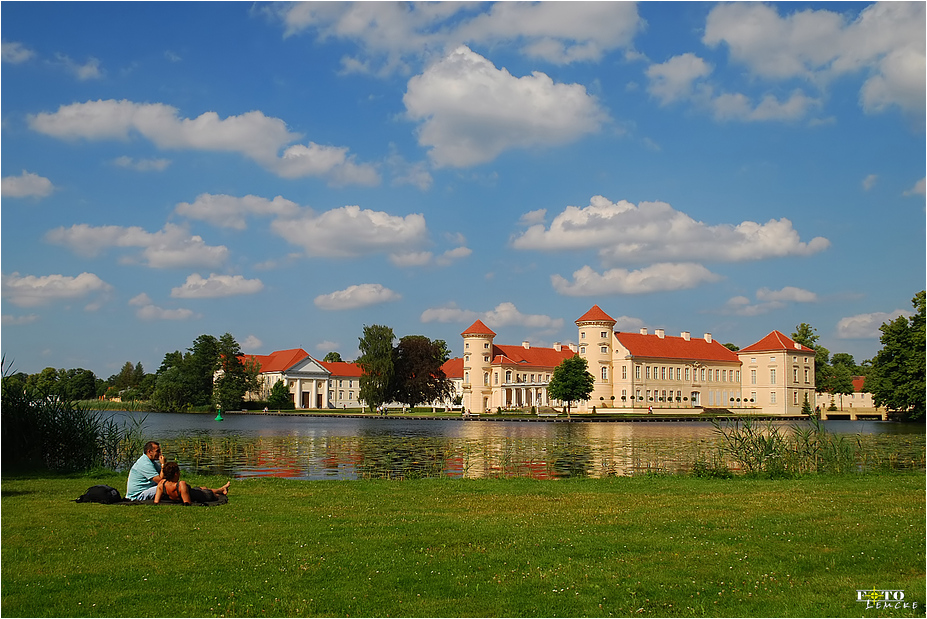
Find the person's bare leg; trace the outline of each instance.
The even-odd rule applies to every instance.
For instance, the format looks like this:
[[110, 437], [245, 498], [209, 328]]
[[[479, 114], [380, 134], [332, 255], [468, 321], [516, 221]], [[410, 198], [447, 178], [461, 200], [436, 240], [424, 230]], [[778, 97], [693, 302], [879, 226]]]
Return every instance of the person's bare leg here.
[[[214, 494], [218, 495], [222, 494], [227, 495], [230, 486], [230, 482], [228, 482], [223, 486], [219, 488], [210, 489]], [[208, 488], [203, 488], [206, 489]]]

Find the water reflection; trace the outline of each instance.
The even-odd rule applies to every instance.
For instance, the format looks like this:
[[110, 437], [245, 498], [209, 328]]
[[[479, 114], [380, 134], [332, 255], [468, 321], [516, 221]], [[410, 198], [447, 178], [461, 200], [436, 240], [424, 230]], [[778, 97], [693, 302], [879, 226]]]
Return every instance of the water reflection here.
[[[545, 479], [641, 474], [648, 472], [675, 473], [688, 471], [696, 460], [718, 460], [735, 469], [736, 464], [719, 456], [720, 440], [708, 422], [655, 423], [561, 423], [301, 417], [291, 416], [227, 415], [222, 423], [201, 415], [150, 414], [145, 421], [146, 438], [160, 440], [167, 458], [176, 459], [184, 469], [203, 474], [242, 477], [272, 476], [299, 479], [334, 479], [451, 477], [455, 478], [522, 477]], [[867, 456], [863, 466], [891, 466], [895, 468], [924, 468], [924, 425], [840, 421], [826, 423], [829, 431], [850, 435], [862, 445]]]

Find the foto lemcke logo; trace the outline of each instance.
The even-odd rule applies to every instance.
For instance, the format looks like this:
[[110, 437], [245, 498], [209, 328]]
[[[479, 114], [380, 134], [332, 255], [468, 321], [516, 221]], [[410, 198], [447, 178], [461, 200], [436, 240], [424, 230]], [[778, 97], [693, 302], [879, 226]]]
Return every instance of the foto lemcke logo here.
[[917, 608], [917, 602], [906, 602], [905, 597], [904, 590], [884, 589], [874, 588], [870, 590], [857, 590], [857, 602], [862, 602], [866, 603], [866, 608]]

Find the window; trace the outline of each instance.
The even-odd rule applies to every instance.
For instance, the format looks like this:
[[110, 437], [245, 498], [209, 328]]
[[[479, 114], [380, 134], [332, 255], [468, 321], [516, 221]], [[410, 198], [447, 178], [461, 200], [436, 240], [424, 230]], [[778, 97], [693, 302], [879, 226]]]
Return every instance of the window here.
[[338, 394], [339, 401], [340, 400], [344, 399], [344, 393], [343, 391], [339, 391]]
[[533, 383], [535, 382], [535, 374], [531, 374], [530, 377], [530, 382]]
[[464, 378], [464, 383], [469, 384], [469, 372], [467, 371], [465, 371]]
[[712, 370], [709, 369], [707, 374], [707, 378], [708, 382], [712, 382]]
[[681, 368], [676, 367], [676, 381], [681, 380]]
[[705, 382], [705, 372], [706, 372], [705, 368], [701, 368], [700, 373], [701, 381]]
[[804, 381], [806, 384], [809, 383], [809, 370], [810, 369], [806, 368], [804, 370]]
[[723, 382], [727, 382], [727, 370], [722, 370], [722, 380]]
[[465, 345], [465, 349], [469, 349], [469, 342], [466, 342]]
[[496, 372], [494, 374], [494, 384], [498, 385], [499, 383], [499, 374], [500, 373]]
[[776, 392], [770, 392], [770, 403], [772, 404], [776, 404]]
[[585, 339], [585, 332], [581, 332], [580, 335], [580, 339]]
[[691, 368], [687, 367], [685, 369], [685, 379], [686, 381], [690, 381], [690, 369]]
[[622, 379], [625, 380], [627, 379], [627, 366], [622, 366]]
[[757, 384], [757, 376], [756, 371], [755, 369], [751, 369], [751, 384]]
[[737, 370], [736, 373], [736, 377], [735, 381], [739, 383], [741, 380], [741, 374], [740, 370]]
[[604, 382], [608, 380], [608, 368], [604, 365], [601, 369], [601, 378]]
[[793, 381], [797, 383], [798, 381], [798, 368], [793, 368]]
[[640, 378], [641, 380], [641, 366], [639, 365], [635, 365], [635, 378], [639, 380]]
[[512, 372], [510, 371], [506, 371], [505, 377], [505, 381], [506, 383], [510, 383], [512, 380]]
[[667, 394], [666, 390], [663, 390], [660, 397], [661, 401], [667, 401]]
[[645, 376], [648, 381], [650, 378], [650, 366], [645, 366]]
[[666, 367], [664, 366], [665, 367], [661, 367], [661, 380], [666, 380]]
[[585, 354], [586, 352], [586, 348], [587, 347], [584, 346], [580, 347], [580, 352], [581, 354]]
[[715, 380], [716, 382], [720, 382], [720, 370], [716, 369], [715, 372]]
[[485, 372], [483, 377], [484, 381], [483, 383], [485, 387], [489, 385], [489, 373], [487, 372]]
[[600, 347], [600, 352], [604, 354], [607, 354], [608, 352], [608, 348], [607, 346], [604, 346]]
[[775, 363], [776, 361], [776, 357], [774, 356], [770, 356], [770, 361], [771, 363]]
[[798, 393], [799, 392], [795, 391], [793, 393], [793, 404], [797, 405], [799, 403], [798, 400]]
[[756, 402], [757, 398], [757, 394], [756, 391], [752, 391], [750, 396], [751, 400], [751, 402]]
[[349, 398], [350, 400], [354, 400], [354, 393], [353, 391], [349, 391]]
[[638, 401], [641, 400], [641, 390], [637, 388], [635, 397]]
[[604, 331], [600, 332], [600, 337], [602, 338], [606, 338], [608, 337], [608, 333], [607, 331]]
[[490, 357], [488, 355], [484, 355], [483, 359], [486, 363], [490, 362]]
[[774, 369], [776, 368], [770, 369], [770, 384], [776, 384], [776, 369]]
[[489, 342], [485, 342], [484, 345], [484, 349], [488, 349], [490, 346]]

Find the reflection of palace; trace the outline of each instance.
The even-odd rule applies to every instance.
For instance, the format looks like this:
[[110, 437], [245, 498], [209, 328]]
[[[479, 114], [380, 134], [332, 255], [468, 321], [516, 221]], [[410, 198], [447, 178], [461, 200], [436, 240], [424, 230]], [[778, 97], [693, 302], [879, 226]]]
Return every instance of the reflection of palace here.
[[577, 320], [579, 344], [562, 345], [556, 342], [551, 348], [533, 347], [526, 341], [520, 346], [497, 345], [494, 341], [496, 334], [479, 320], [464, 331], [463, 407], [475, 413], [515, 407], [549, 406], [546, 388], [554, 369], [564, 359], [577, 353], [588, 362], [588, 370], [596, 379], [591, 399], [578, 403], [577, 410], [586, 411], [595, 406], [598, 411], [641, 409], [663, 412], [695, 407], [757, 412], [775, 415], [799, 415], [806, 398], [812, 406], [815, 401], [814, 351], [797, 343], [776, 330], [749, 347], [733, 352], [706, 334], [699, 339], [684, 331], [679, 337], [666, 335], [663, 329], [633, 333], [615, 332], [616, 321], [596, 305]]

